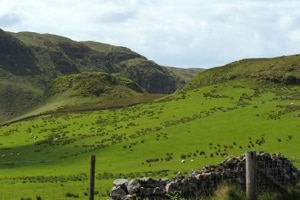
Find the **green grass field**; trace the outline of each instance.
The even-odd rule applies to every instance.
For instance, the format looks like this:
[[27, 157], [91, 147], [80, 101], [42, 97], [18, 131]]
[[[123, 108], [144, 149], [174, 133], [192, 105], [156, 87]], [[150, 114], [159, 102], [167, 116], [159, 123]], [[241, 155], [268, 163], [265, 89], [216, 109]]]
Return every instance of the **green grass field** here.
[[[218, 84], [179, 92], [169, 96], [150, 102], [122, 108], [93, 111], [50, 114], [24, 120], [0, 127], [0, 196], [4, 199], [36, 198], [49, 199], [71, 199], [78, 195], [77, 199], [87, 199], [86, 194], [88, 186], [89, 162], [90, 155], [96, 155], [96, 199], [106, 199], [107, 192], [111, 189], [113, 180], [117, 178], [135, 178], [143, 176], [157, 177], [173, 177], [178, 171], [187, 174], [193, 169], [199, 169], [210, 164], [217, 164], [230, 155], [239, 155], [249, 150], [264, 151], [271, 153], [280, 152], [291, 160], [300, 160], [299, 144], [300, 116], [299, 86], [278, 86], [274, 85], [262, 86], [247, 82], [232, 81], [225, 84]], [[187, 161], [181, 164], [182, 159]], [[300, 163], [294, 162], [299, 167]]]

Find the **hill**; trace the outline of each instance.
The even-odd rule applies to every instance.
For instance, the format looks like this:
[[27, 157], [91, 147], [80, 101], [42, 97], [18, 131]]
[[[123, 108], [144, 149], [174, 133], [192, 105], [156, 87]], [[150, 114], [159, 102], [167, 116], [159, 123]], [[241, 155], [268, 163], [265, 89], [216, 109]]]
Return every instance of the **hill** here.
[[82, 73], [60, 76], [54, 80], [45, 92], [45, 100], [39, 105], [25, 114], [16, 117], [3, 123], [4, 124], [10, 123], [31, 117], [39, 116], [43, 114], [56, 113], [63, 113], [83, 111], [105, 109], [119, 107], [123, 107], [149, 101], [162, 97], [162, 94], [154, 94], [148, 93], [136, 83], [120, 74], [100, 72], [86, 72]]
[[229, 80], [241, 80], [246, 79], [258, 83], [275, 83], [281, 85], [296, 85], [300, 83], [300, 55], [293, 55], [289, 56], [283, 56], [272, 58], [246, 59], [234, 62], [221, 67], [211, 69], [199, 74], [185, 87], [190, 89], [212, 84], [225, 82]]
[[[63, 37], [47, 34], [40, 34], [34, 33], [22, 32], [13, 35], [29, 47], [36, 57], [40, 68], [42, 68], [44, 72], [44, 76], [47, 75], [52, 80], [60, 75], [64, 75], [69, 74], [85, 72], [93, 72], [98, 71], [110, 73], [120, 73], [135, 81], [149, 92], [156, 93], [172, 93], [175, 89], [176, 84], [174, 79], [168, 73], [164, 68], [125, 47], [119, 47], [101, 43], [91, 42], [76, 42]], [[163, 87], [157, 87], [156, 82], [159, 81]], [[159, 77], [160, 79], [153, 80], [152, 77]], [[136, 74], [131, 74], [133, 70]]]
[[83, 73], [84, 72], [96, 72], [119, 73], [134, 81], [149, 93], [157, 93], [168, 94], [174, 92], [180, 84], [181, 79], [172, 75], [166, 68], [159, 65], [134, 52], [127, 48], [89, 41], [85, 42], [77, 42], [67, 38], [55, 35], [47, 34], [41, 34], [29, 32], [11, 33], [0, 30], [0, 76], [1, 80], [0, 85], [0, 122], [13, 118], [30, 110], [45, 100], [44, 93], [50, 86], [55, 78], [66, 75]]
[[[292, 161], [298, 168], [300, 158], [299, 149], [300, 135], [299, 117], [300, 113], [299, 84], [291, 84], [284, 81], [277, 82], [270, 79], [262, 79], [268, 72], [274, 76], [274, 72], [267, 69], [264, 59], [252, 59], [237, 62], [221, 67], [208, 70], [195, 77], [187, 87], [175, 93], [153, 101], [125, 107], [88, 111], [51, 113], [19, 121], [0, 127], [0, 169], [1, 197], [8, 199], [13, 197], [16, 199], [39, 196], [45, 199], [62, 199], [68, 195], [78, 196], [78, 199], [86, 199], [88, 182], [89, 158], [91, 154], [96, 155], [96, 198], [107, 199], [107, 192], [111, 189], [113, 180], [117, 178], [125, 178], [129, 179], [144, 176], [149, 177], [172, 177], [180, 171], [184, 175], [189, 174], [192, 169], [196, 170], [223, 161], [227, 156], [238, 155], [251, 150], [275, 153], [279, 152]], [[77, 88], [76, 83], [77, 75], [71, 75], [57, 79], [47, 93], [49, 97], [64, 94], [72, 95], [73, 89]], [[276, 76], [281, 77], [289, 73], [283, 66], [291, 65], [287, 61], [295, 59], [293, 63], [297, 61], [297, 56], [283, 57], [266, 60], [271, 62], [278, 61]], [[79, 87], [75, 94], [84, 95], [89, 88], [88, 83], [82, 91]], [[66, 87], [57, 87], [58, 84], [74, 83]], [[236, 78], [226, 78], [230, 72], [235, 74]], [[87, 73], [83, 76], [92, 77], [99, 75]], [[250, 69], [255, 76], [247, 76]], [[143, 94], [134, 89], [132, 93]], [[95, 90], [91, 88], [89, 95]], [[297, 73], [292, 74], [298, 79]], [[127, 78], [124, 83], [128, 83]], [[110, 85], [109, 80], [106, 84]]]

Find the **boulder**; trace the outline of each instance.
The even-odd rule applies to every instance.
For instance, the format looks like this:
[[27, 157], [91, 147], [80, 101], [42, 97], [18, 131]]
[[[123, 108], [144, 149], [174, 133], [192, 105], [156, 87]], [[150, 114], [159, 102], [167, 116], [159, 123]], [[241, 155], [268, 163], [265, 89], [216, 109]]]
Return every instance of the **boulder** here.
[[129, 195], [131, 194], [125, 196], [121, 199], [124, 200], [138, 200], [137, 196], [135, 195]]
[[152, 188], [140, 187], [140, 196], [144, 197], [148, 197], [152, 195], [154, 193], [154, 189]]
[[119, 186], [115, 186], [110, 193], [110, 197], [114, 200], [120, 200], [124, 197], [126, 196], [126, 192], [122, 189], [123, 188]]
[[169, 193], [173, 193], [177, 191], [178, 191], [178, 184], [179, 186], [178, 182], [173, 181], [169, 182], [166, 186], [166, 192]]
[[161, 187], [156, 187], [155, 189], [154, 187], [153, 194], [156, 195], [161, 196], [165, 194], [165, 189]]
[[128, 182], [128, 180], [126, 179], [116, 179], [113, 183], [114, 186], [127, 186]]
[[127, 190], [129, 194], [134, 194], [138, 192], [139, 192], [140, 186], [140, 184], [138, 180], [134, 179], [134, 180], [129, 181], [127, 185]]

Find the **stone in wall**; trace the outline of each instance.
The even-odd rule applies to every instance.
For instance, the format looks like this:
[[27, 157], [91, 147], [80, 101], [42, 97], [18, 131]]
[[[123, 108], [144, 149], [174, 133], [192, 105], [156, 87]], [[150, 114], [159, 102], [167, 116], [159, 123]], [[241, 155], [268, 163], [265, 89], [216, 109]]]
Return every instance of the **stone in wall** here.
[[[171, 179], [164, 179], [156, 180], [148, 177], [130, 180], [124, 179], [118, 179], [114, 181], [110, 196], [112, 200], [135, 199], [168, 199], [175, 195], [178, 197], [187, 198], [196, 198], [205, 197], [213, 194], [213, 193], [220, 183], [226, 182], [238, 185], [245, 189], [246, 180], [245, 175], [246, 171], [245, 166], [245, 154], [235, 157], [229, 157], [222, 162], [216, 165], [209, 165], [197, 170], [192, 170], [191, 174], [186, 177], [179, 173]], [[257, 166], [260, 170], [260, 174], [258, 174], [258, 188], [263, 189], [280, 185], [287, 187], [294, 185], [299, 181], [300, 173], [298, 169], [293, 166], [292, 162], [280, 154], [271, 154], [263, 152], [258, 152], [256, 156], [257, 162]]]

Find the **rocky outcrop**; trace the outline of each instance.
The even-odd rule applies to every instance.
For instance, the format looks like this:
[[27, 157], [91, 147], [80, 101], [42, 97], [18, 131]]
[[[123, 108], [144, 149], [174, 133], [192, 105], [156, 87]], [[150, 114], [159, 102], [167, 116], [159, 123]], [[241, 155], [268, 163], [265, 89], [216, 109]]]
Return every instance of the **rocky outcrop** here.
[[32, 51], [26, 46], [21, 41], [0, 29], [0, 70], [1, 68], [15, 75], [35, 75], [40, 73], [40, 71], [36, 63], [35, 57]]
[[[189, 176], [184, 176], [179, 172], [173, 179], [161, 179], [143, 178], [130, 180], [124, 179], [118, 179], [114, 181], [110, 195], [111, 199], [117, 200], [122, 199], [168, 199], [176, 197], [189, 198], [199, 198], [213, 194], [213, 193], [219, 184], [225, 182], [235, 184], [243, 188], [244, 189], [246, 180], [245, 179], [245, 154], [237, 157], [229, 157], [221, 163], [217, 165], [210, 165], [198, 170], [193, 170]], [[257, 187], [261, 190], [281, 186], [286, 187], [294, 185], [299, 181], [300, 173], [298, 169], [294, 167], [291, 162], [280, 154], [270, 154], [262, 152], [258, 152], [256, 157], [258, 170], [257, 179]]]
[[127, 77], [133, 80], [146, 90], [151, 93], [161, 93], [166, 94], [174, 92], [176, 89], [177, 85], [175, 77], [171, 75], [167, 69], [162, 67], [151, 61], [139, 58], [122, 61], [119, 66], [118, 70]]

